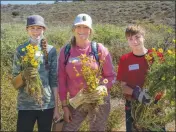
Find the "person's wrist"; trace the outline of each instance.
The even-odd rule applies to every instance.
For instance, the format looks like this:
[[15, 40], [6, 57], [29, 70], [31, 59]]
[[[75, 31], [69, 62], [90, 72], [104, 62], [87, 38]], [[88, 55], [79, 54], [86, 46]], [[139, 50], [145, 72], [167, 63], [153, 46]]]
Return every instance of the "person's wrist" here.
[[24, 71], [21, 71], [20, 75], [21, 73], [21, 77], [24, 83], [26, 80], [24, 76]]
[[59, 109], [58, 106], [55, 106], [54, 110], [58, 110]]
[[67, 108], [68, 108], [68, 107], [67, 103], [66, 105], [62, 105], [62, 109]]

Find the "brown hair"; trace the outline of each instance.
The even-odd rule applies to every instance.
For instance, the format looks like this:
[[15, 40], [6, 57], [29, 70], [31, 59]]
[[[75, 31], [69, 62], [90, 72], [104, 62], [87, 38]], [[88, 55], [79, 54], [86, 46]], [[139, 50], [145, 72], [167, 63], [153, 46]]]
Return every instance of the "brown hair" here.
[[144, 37], [145, 35], [145, 29], [143, 28], [139, 25], [129, 25], [126, 29], [125, 34], [126, 38], [137, 34], [139, 33], [143, 35]]
[[70, 41], [71, 46], [76, 46], [76, 40], [75, 36], [73, 36]]

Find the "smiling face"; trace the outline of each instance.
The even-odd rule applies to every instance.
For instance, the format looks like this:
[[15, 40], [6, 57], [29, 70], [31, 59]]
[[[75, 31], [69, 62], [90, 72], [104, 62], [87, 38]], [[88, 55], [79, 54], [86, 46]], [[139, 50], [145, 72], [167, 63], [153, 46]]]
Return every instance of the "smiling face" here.
[[33, 25], [35, 26], [30, 26], [26, 28], [27, 32], [31, 38], [36, 39], [40, 39], [43, 35], [45, 28], [41, 26]]
[[133, 51], [135, 50], [139, 50], [144, 49], [144, 42], [145, 38], [144, 40], [145, 34], [145, 29], [143, 28], [139, 25], [130, 25], [126, 28], [125, 35], [127, 40], [130, 47], [130, 49], [131, 47]]
[[134, 50], [138, 49], [142, 49], [144, 46], [144, 36], [141, 34], [140, 33], [130, 36], [128, 36], [127, 39], [129, 46]]
[[73, 32], [75, 37], [77, 41], [84, 41], [88, 40], [91, 33], [91, 30], [88, 26], [84, 25], [78, 25], [74, 27]]

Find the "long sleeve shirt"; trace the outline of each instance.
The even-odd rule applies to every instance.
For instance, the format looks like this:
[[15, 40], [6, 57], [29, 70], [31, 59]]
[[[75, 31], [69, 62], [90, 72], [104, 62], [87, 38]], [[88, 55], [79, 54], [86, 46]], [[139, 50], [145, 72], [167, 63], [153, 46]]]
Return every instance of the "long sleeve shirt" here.
[[[18, 90], [17, 105], [17, 109], [20, 110], [36, 110], [53, 108], [55, 107], [55, 103], [54, 94], [52, 89], [57, 88], [57, 54], [56, 50], [53, 46], [49, 45], [47, 46], [48, 58], [48, 68], [46, 68], [45, 61], [46, 61], [44, 57], [41, 57], [41, 62], [38, 68], [39, 75], [42, 82], [42, 87], [43, 95], [42, 99], [43, 103], [42, 107], [29, 95], [26, 93], [23, 86]], [[25, 55], [25, 51], [22, 51], [22, 49], [29, 45], [29, 42], [28, 42], [24, 44], [23, 44], [18, 47], [17, 46], [16, 52], [14, 55], [13, 66], [12, 70], [12, 74], [14, 77], [18, 75], [23, 69], [21, 65], [22, 62], [21, 57]], [[38, 44], [38, 48], [40, 49], [40, 47]]]
[[[76, 71], [74, 70], [74, 66], [78, 72], [81, 73], [81, 66], [80, 59], [77, 57], [81, 55], [81, 54], [85, 54], [90, 57], [94, 57], [94, 55], [91, 55], [91, 43], [84, 48], [81, 48], [77, 46], [71, 47], [70, 51], [70, 55], [68, 59], [68, 61], [66, 65], [64, 64], [65, 60], [65, 53], [64, 55], [65, 46], [61, 48], [60, 54], [58, 58], [58, 81], [59, 87], [58, 85], [60, 100], [62, 101], [67, 99], [67, 93], [69, 93], [71, 98], [75, 96], [80, 90], [82, 88], [87, 88], [86, 82], [83, 76], [76, 76]], [[102, 79], [106, 78], [108, 80], [108, 84], [107, 82], [106, 86], [109, 90], [115, 82], [116, 78], [116, 74], [115, 74], [110, 53], [109, 53], [107, 48], [105, 48], [102, 44], [98, 43], [98, 48], [99, 58], [100, 62], [102, 59], [104, 62], [102, 68]], [[91, 65], [92, 68], [97, 69], [99, 66], [98, 62], [94, 61]], [[74, 61], [76, 63], [71, 63]]]

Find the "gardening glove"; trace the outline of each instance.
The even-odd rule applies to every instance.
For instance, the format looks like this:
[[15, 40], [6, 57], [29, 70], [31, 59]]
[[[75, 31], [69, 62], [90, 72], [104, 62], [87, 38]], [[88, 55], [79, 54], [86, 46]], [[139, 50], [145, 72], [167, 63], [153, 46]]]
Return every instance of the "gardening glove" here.
[[83, 89], [81, 89], [76, 95], [76, 96], [70, 99], [69, 100], [70, 105], [74, 108], [76, 109], [77, 107], [84, 103], [83, 99], [84, 101], [84, 97], [85, 95], [83, 93]]
[[25, 80], [33, 78], [37, 76], [38, 70], [37, 68], [29, 67], [27, 68], [22, 71], [22, 76]]
[[96, 89], [99, 95], [102, 96], [107, 96], [108, 95], [107, 88], [105, 85], [101, 85], [96, 88]]
[[138, 86], [136, 86], [133, 90], [132, 96], [136, 99], [141, 103], [145, 104], [149, 104], [151, 99], [151, 97], [147, 94], [147, 90], [146, 89], [142, 89]]
[[84, 103], [92, 103], [96, 102], [101, 99], [108, 95], [108, 94], [106, 86], [102, 85], [101, 85], [97, 87], [96, 90], [90, 93], [85, 93], [84, 96], [85, 94], [84, 99]]

